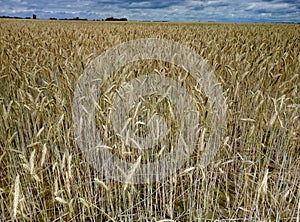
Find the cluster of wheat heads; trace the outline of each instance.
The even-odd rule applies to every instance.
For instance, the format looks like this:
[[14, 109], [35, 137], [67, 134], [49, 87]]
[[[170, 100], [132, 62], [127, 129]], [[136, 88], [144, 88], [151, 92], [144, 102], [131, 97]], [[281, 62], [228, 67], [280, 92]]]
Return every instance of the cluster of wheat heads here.
[[[85, 220], [100, 221], [157, 221], [162, 220], [187, 221], [227, 219], [243, 220], [292, 221], [299, 220], [300, 206], [300, 148], [299, 144], [300, 116], [299, 110], [300, 62], [300, 25], [243, 24], [161, 23], [113, 23], [89, 22], [0, 20], [0, 55], [0, 220], [49, 221], [81, 221]], [[227, 126], [224, 138], [215, 158], [207, 167], [203, 168], [200, 161], [201, 152], [196, 150], [184, 166], [175, 174], [163, 181], [151, 184], [129, 185], [108, 179], [91, 167], [76, 145], [71, 107], [77, 80], [91, 61], [106, 50], [125, 41], [148, 37], [174, 40], [190, 47], [207, 60], [222, 86], [227, 105]], [[110, 85], [116, 86], [126, 79], [152, 70], [172, 76], [174, 69], [167, 64], [156, 62], [135, 64], [118, 71], [119, 75], [104, 86], [97, 121], [97, 125], [105, 131], [107, 105], [111, 102]], [[199, 95], [191, 88], [201, 115], [208, 115], [201, 124], [202, 132], [209, 134], [209, 105], [204, 95]], [[170, 106], [163, 106], [161, 112], [169, 116]], [[146, 105], [152, 106], [153, 98], [148, 98]], [[204, 147], [207, 135], [203, 135], [201, 142]], [[122, 152], [115, 150], [115, 154], [121, 156]], [[186, 86], [193, 84], [191, 79]]]

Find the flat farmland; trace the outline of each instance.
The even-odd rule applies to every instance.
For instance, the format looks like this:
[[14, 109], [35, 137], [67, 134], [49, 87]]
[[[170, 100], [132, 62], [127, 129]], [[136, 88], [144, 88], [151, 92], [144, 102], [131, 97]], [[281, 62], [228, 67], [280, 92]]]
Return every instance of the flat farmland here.
[[[14, 20], [1, 19], [0, 25], [0, 220], [7, 221], [160, 221], [212, 221], [216, 220], [259, 221], [300, 221], [300, 213], [300, 25], [290, 24], [183, 23], [110, 22], [78, 21]], [[198, 90], [192, 77], [187, 77], [181, 85], [187, 88], [200, 114], [199, 136], [196, 148], [185, 163], [173, 174], [160, 181], [137, 184], [119, 182], [107, 177], [92, 166], [78, 147], [72, 113], [75, 90], [80, 77], [97, 56], [125, 42], [147, 38], [169, 40], [186, 46], [205, 60], [217, 79], [226, 103], [226, 122], [218, 147], [208, 147], [208, 137], [212, 131], [211, 121], [213, 113], [210, 105], [213, 101], [207, 99], [205, 92]], [[118, 69], [115, 76], [102, 85], [96, 116], [97, 129], [106, 137], [112, 153], [136, 166], [150, 156], [139, 156], [139, 152], [123, 144], [110, 126], [109, 106], [114, 100], [113, 94], [126, 81], [151, 72], [177, 80], [187, 75], [184, 67], [175, 67], [166, 62], [158, 61], [138, 61]], [[164, 141], [171, 146], [164, 149], [158, 145], [152, 151], [153, 159], [172, 151], [173, 136], [177, 135], [177, 122], [173, 123], [176, 110], [167, 100], [158, 108], [156, 98], [148, 97], [141, 102], [144, 108], [152, 107], [150, 112], [163, 115], [170, 130]], [[202, 155], [214, 148], [214, 155], [205, 166], [202, 162]], [[133, 113], [141, 118], [139, 124], [143, 123], [143, 113], [135, 106]], [[143, 135], [148, 130], [143, 128], [138, 132]]]

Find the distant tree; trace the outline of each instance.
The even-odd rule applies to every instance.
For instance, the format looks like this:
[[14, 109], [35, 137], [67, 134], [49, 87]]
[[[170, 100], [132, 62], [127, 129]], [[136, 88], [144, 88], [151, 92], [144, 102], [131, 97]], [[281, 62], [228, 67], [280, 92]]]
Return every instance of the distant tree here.
[[75, 17], [75, 18], [69, 20], [78, 20], [85, 21], [89, 19], [83, 19], [79, 17]]
[[128, 21], [128, 19], [126, 18], [120, 18], [120, 19], [112, 17], [109, 17], [104, 20], [106, 21]]
[[37, 18], [36, 14], [33, 14], [32, 19], [37, 19]]
[[[79, 17], [74, 17], [76, 18], [63, 18], [58, 20], [69, 20], [82, 21], [87, 21], [89, 20], [85, 18], [83, 19]], [[54, 19], [53, 18], [53, 20], [54, 20]], [[56, 19], [55, 18], [55, 20], [56, 20]]]
[[109, 17], [104, 20], [106, 21], [114, 21], [114, 17]]

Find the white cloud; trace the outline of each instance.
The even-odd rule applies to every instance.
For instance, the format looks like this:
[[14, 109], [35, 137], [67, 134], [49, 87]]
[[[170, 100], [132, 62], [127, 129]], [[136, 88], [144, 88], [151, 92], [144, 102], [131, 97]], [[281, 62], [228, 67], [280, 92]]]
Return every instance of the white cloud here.
[[294, 8], [294, 6], [288, 3], [283, 3], [265, 2], [252, 2], [248, 3], [248, 7], [245, 9], [250, 10], [258, 10], [262, 9], [273, 10], [279, 10], [290, 9], [291, 7]]
[[129, 4], [129, 7], [139, 8], [150, 7], [151, 5], [152, 4], [148, 1], [144, 1], [142, 2], [133, 2]]

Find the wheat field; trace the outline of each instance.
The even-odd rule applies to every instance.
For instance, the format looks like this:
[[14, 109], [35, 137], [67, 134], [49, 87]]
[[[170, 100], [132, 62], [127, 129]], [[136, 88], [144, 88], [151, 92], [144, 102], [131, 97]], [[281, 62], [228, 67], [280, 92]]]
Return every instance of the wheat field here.
[[[300, 221], [300, 26], [295, 24], [172, 23], [118, 22], [18, 20], [1, 19], [0, 24], [0, 168], [0, 221], [218, 221]], [[196, 150], [184, 166], [166, 180], [148, 184], [126, 184], [106, 178], [88, 163], [76, 144], [72, 114], [73, 95], [78, 79], [89, 64], [106, 50], [125, 42], [142, 38], [169, 39], [189, 47], [206, 60], [221, 84], [227, 106], [225, 134], [215, 156], [206, 167], [202, 167], [200, 160], [201, 152]], [[158, 62], [146, 63], [141, 62], [120, 70], [116, 82], [124, 80], [123, 75], [135, 76], [154, 69], [171, 77], [173, 72], [168, 64]], [[196, 93], [190, 88], [201, 113], [208, 116], [201, 124], [209, 135], [209, 106], [202, 92]], [[97, 121], [99, 127], [107, 123], [105, 110], [112, 97], [104, 92], [99, 102], [101, 109]], [[168, 109], [163, 107], [161, 111], [168, 118]], [[193, 80], [187, 80], [186, 87], [193, 85]], [[150, 106], [155, 102], [150, 97], [147, 102]], [[133, 154], [128, 160], [137, 160]], [[105, 87], [109, 88], [112, 83], [108, 82]], [[116, 150], [115, 155], [123, 155]]]

